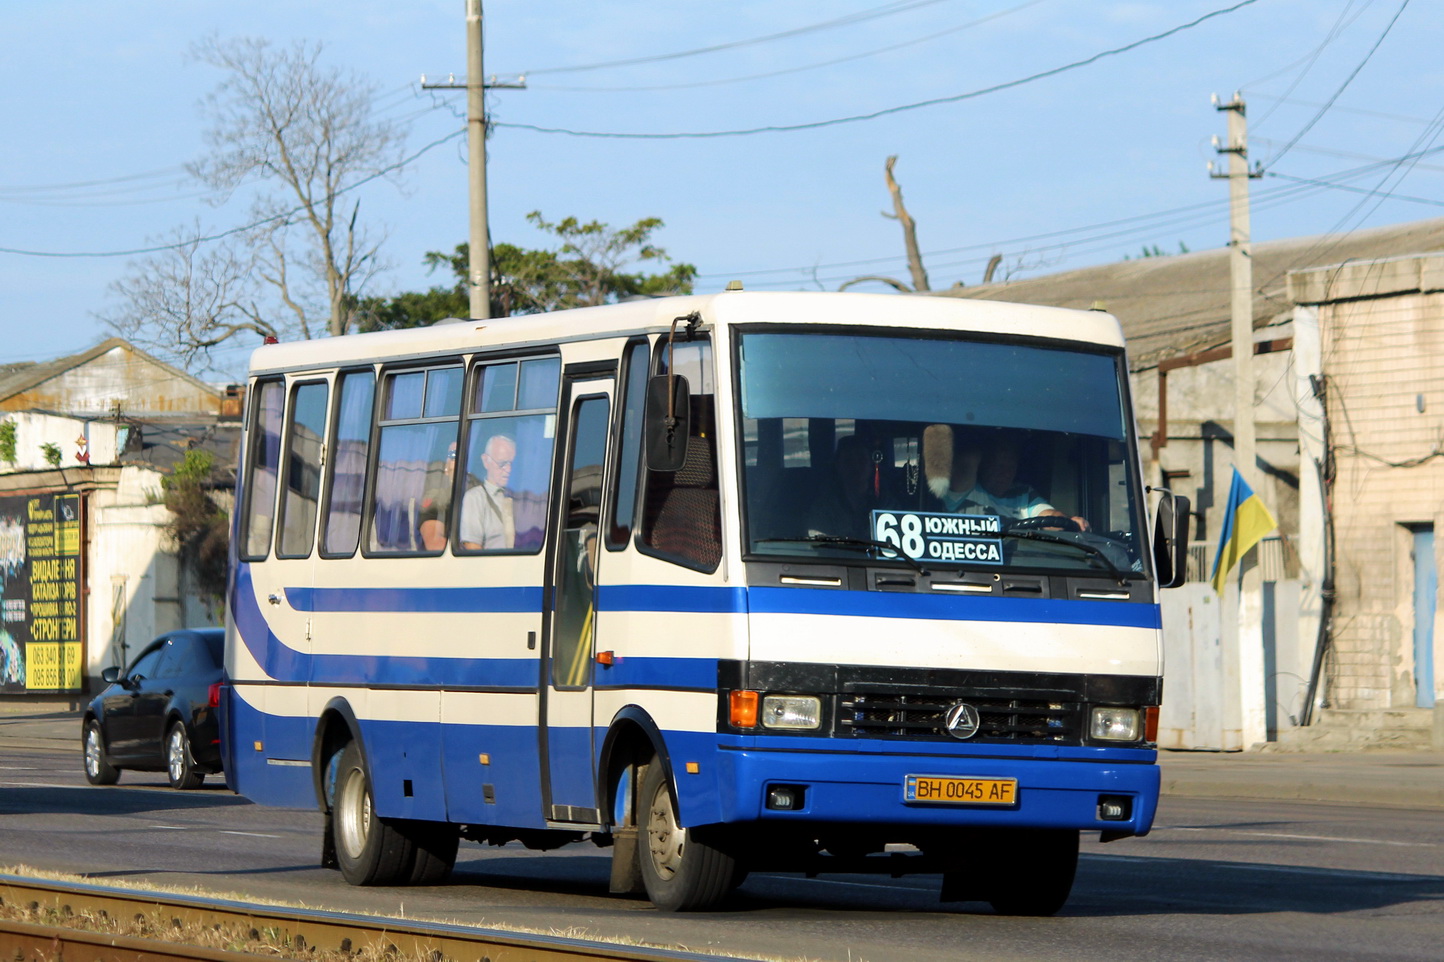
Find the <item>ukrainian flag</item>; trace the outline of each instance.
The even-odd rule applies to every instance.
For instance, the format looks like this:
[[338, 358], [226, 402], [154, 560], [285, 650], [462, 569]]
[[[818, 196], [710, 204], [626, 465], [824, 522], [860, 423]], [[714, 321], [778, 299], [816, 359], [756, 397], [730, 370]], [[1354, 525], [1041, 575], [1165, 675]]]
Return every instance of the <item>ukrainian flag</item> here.
[[1277, 523], [1265, 506], [1244, 480], [1235, 466], [1229, 496], [1224, 515], [1218, 551], [1213, 565], [1212, 584], [1216, 591], [1222, 595], [1228, 574], [1250, 549], [1268, 533], [1277, 527]]

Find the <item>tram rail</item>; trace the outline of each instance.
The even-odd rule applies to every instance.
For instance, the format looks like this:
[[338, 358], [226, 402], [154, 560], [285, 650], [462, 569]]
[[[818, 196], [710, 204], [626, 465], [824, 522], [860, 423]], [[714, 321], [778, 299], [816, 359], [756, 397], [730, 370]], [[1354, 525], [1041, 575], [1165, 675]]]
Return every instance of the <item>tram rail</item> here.
[[[621, 944], [556, 935], [506, 931], [448, 923], [428, 922], [251, 903], [201, 895], [185, 895], [126, 889], [94, 883], [46, 880], [0, 873], [0, 895], [5, 911], [0, 914], [0, 958], [76, 962], [168, 962], [172, 960], [200, 960], [220, 962], [260, 958], [325, 958], [327, 952], [366, 958], [436, 962], [704, 962], [718, 962], [732, 957], [659, 947]], [[242, 944], [264, 940], [265, 952], [210, 947], [181, 940], [208, 929]], [[84, 925], [87, 919], [135, 921], [143, 935], [106, 933]]]

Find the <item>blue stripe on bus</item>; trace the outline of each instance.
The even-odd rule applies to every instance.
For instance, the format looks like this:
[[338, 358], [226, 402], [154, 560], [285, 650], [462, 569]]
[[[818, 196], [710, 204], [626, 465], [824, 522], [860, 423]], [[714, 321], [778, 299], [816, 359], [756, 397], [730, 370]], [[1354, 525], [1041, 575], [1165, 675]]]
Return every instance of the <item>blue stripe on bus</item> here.
[[600, 690], [620, 690], [636, 688], [681, 689], [715, 691], [718, 686], [718, 658], [635, 657], [619, 657], [611, 666], [593, 666], [591, 686]]
[[287, 601], [298, 611], [319, 612], [502, 613], [541, 612], [544, 591], [538, 586], [522, 587], [373, 587], [321, 588], [289, 587], [285, 589]]
[[270, 678], [290, 682], [310, 682], [314, 684], [369, 684], [429, 687], [489, 687], [535, 689], [539, 682], [537, 658], [433, 658], [363, 655], [313, 655], [287, 645], [272, 631], [257, 603], [249, 564], [242, 564], [237, 572], [231, 606], [238, 635]]
[[615, 611], [683, 613], [716, 613], [739, 614], [748, 611], [747, 589], [742, 587], [724, 588], [705, 586], [631, 585], [604, 585], [597, 588], [597, 610], [603, 612]]
[[1083, 625], [1161, 629], [1160, 609], [1157, 605], [1121, 602], [953, 596], [891, 592], [843, 591], [824, 589], [753, 587], [748, 590], [749, 609], [752, 614], [807, 614], [958, 621]]
[[[1010, 623], [1066, 624], [1157, 629], [1162, 625], [1157, 605], [1052, 599], [980, 598], [796, 588], [623, 585], [598, 589], [599, 611], [802, 614]], [[534, 688], [539, 682], [536, 658], [409, 658], [405, 656], [313, 655], [290, 647], [275, 636], [257, 604], [249, 565], [240, 565], [232, 607], [240, 636], [269, 677], [322, 684], [378, 684], [425, 687]], [[379, 589], [286, 589], [295, 609], [316, 612], [540, 612], [540, 587], [481, 588], [398, 587]], [[594, 683], [606, 688], [645, 687], [709, 689], [716, 685], [716, 659], [632, 658], [596, 674]]]
[[598, 611], [788, 614], [812, 614], [936, 620], [1087, 625], [1160, 629], [1161, 620], [1158, 605], [1121, 602], [954, 596], [943, 595], [755, 586], [748, 588], [718, 588], [706, 586], [620, 585], [598, 587]]
[[[597, 591], [597, 610], [607, 612], [817, 614], [912, 619], [1090, 625], [1158, 629], [1162, 625], [1157, 605], [1121, 602], [979, 597], [798, 588], [643, 585], [603, 585]], [[296, 610], [314, 612], [483, 613], [541, 612], [543, 593], [539, 586], [503, 587], [445, 587], [285, 588], [287, 599]]]

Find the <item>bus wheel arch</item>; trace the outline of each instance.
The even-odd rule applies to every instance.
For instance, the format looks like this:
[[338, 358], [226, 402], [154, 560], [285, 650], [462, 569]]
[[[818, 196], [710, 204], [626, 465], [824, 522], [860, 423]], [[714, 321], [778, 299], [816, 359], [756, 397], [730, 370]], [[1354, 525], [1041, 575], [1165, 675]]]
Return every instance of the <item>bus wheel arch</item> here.
[[609, 889], [612, 894], [646, 895], [638, 858], [639, 830], [639, 786], [649, 764], [659, 764], [671, 769], [665, 741], [658, 727], [645, 710], [635, 706], [627, 706], [614, 717], [604, 739], [598, 762], [598, 804], [612, 836], [612, 862]]
[[347, 745], [353, 742], [357, 745], [363, 763], [367, 760], [364, 742], [361, 736], [360, 727], [350, 705], [345, 699], [337, 697], [328, 702], [318, 718], [312, 745], [312, 773], [318, 808], [324, 815], [331, 813], [334, 794], [334, 769], [340, 755]]

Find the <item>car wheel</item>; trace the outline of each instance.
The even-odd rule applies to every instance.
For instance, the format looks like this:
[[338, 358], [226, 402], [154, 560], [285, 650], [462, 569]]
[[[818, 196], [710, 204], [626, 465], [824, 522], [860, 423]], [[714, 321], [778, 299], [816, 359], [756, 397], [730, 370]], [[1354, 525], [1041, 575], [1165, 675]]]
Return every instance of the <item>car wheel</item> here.
[[172, 787], [179, 790], [191, 790], [200, 787], [204, 778], [203, 774], [196, 770], [190, 746], [190, 740], [182, 723], [177, 722], [171, 728], [167, 736], [165, 745], [166, 765], [169, 782]]
[[337, 861], [344, 878], [351, 885], [386, 885], [410, 881], [415, 862], [415, 845], [403, 831], [404, 823], [394, 823], [375, 814], [370, 780], [359, 747], [351, 741], [341, 753], [336, 775], [332, 827]]
[[83, 733], [84, 767], [87, 780], [93, 785], [112, 785], [118, 781], [120, 770], [109, 763], [105, 753], [103, 734], [98, 720], [93, 719], [87, 723]]
[[681, 827], [664, 765], [654, 757], [642, 777], [641, 836], [638, 847], [641, 877], [649, 899], [662, 911], [697, 911], [713, 908], [731, 891], [739, 874], [735, 859], [706, 840], [699, 838], [696, 829]]

